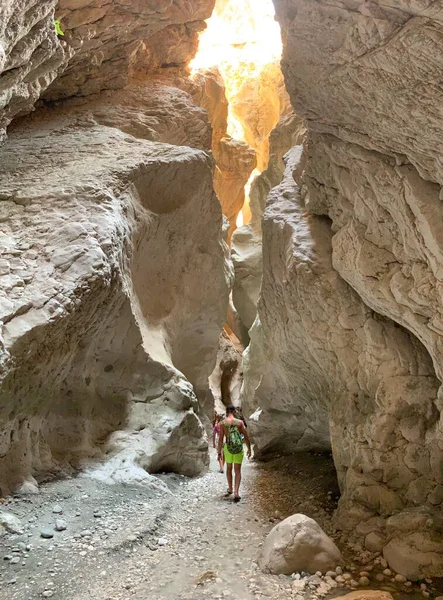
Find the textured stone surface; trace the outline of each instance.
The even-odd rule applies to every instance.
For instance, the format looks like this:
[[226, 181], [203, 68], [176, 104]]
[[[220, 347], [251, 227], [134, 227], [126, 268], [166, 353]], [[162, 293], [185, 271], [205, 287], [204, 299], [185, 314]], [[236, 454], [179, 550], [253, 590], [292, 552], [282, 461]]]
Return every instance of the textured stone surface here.
[[[210, 16], [215, 0], [178, 0], [159, 3], [141, 0], [135, 3], [75, 0], [45, 0], [37, 2], [31, 0], [5, 1], [0, 8], [0, 142], [4, 135], [5, 128], [15, 116], [28, 113], [43, 93], [46, 100], [90, 95], [105, 90], [123, 89], [135, 75], [173, 67], [183, 67], [197, 51], [198, 33], [205, 27], [204, 20]], [[56, 37], [54, 18], [60, 20], [63, 36]]]
[[259, 561], [260, 568], [266, 572], [289, 575], [302, 572], [315, 573], [319, 571], [325, 573], [342, 564], [343, 560], [339, 550], [331, 538], [326, 535], [316, 521], [302, 514], [296, 514], [285, 519], [273, 528], [266, 539]]
[[30, 111], [42, 92], [54, 79], [60, 66], [66, 63], [71, 54], [56, 37], [53, 14], [57, 0], [3, 0], [0, 7], [0, 144], [4, 136], [6, 127], [15, 116]]
[[[261, 298], [258, 305], [258, 318], [250, 331], [251, 343], [245, 356], [245, 380], [243, 395], [247, 414], [255, 411], [250, 420], [257, 454], [274, 449], [288, 451], [329, 447], [330, 437], [342, 494], [336, 519], [338, 526], [351, 529], [375, 516], [387, 517], [408, 507], [427, 505], [425, 512], [430, 523], [436, 522], [436, 511], [432, 503], [440, 487], [442, 454], [438, 444], [439, 404], [437, 398], [439, 383], [426, 350], [411, 334], [388, 319], [371, 311], [333, 268], [332, 257], [333, 237], [329, 220], [308, 214], [292, 174], [301, 175], [300, 148], [296, 148], [287, 156], [287, 170], [282, 183], [270, 193], [263, 224], [264, 268]], [[436, 534], [434, 525], [415, 535], [415, 544], [424, 548]], [[388, 531], [387, 542], [399, 535], [395, 526]]]
[[237, 229], [233, 234], [231, 246], [231, 254], [235, 270], [235, 276], [233, 290], [233, 301], [243, 324], [249, 330], [252, 326], [256, 316], [256, 309], [261, 287], [262, 273], [262, 218], [268, 195], [271, 189], [281, 181], [284, 170], [283, 156], [295, 145], [301, 143], [304, 133], [304, 127], [300, 118], [292, 113], [282, 118], [269, 137], [269, 143], [268, 165], [265, 171], [255, 178], [251, 186], [250, 199], [251, 220], [248, 224]]
[[136, 70], [146, 71], [169, 66], [184, 66], [196, 51], [198, 31], [204, 28], [203, 20], [209, 17], [214, 5], [214, 0], [178, 0], [162, 2], [139, 0], [131, 3], [123, 2], [104, 2], [100, 0], [60, 0], [55, 14], [61, 22], [65, 35], [65, 42], [75, 53], [67, 68], [46, 93], [45, 97], [50, 100], [78, 95], [84, 96], [104, 90], [123, 88]]
[[282, 74], [279, 63], [270, 63], [262, 67], [257, 77], [245, 81], [232, 104], [233, 113], [243, 126], [246, 142], [257, 152], [257, 167], [261, 173], [268, 167], [270, 152], [269, 146], [271, 133], [283, 116], [291, 112], [289, 98], [285, 88]]
[[270, 193], [263, 224], [263, 284], [257, 319], [250, 332], [252, 342], [246, 357], [244, 395], [250, 411], [255, 411], [251, 424], [259, 452], [275, 448], [287, 450], [327, 447], [329, 435], [342, 493], [335, 523], [366, 537], [374, 532], [399, 572], [415, 579], [443, 574], [441, 555], [442, 532], [437, 507], [440, 498], [443, 454], [441, 405], [441, 266], [441, 187], [442, 95], [440, 81], [443, 37], [441, 4], [429, 1], [347, 5], [340, 2], [316, 2], [296, 0], [274, 0], [284, 39], [283, 71], [294, 110], [306, 120], [309, 136], [301, 163], [295, 150], [288, 156], [286, 180]]
[[[202, 151], [143, 141], [104, 125], [86, 126], [54, 120], [42, 128], [17, 130], [2, 150], [2, 278], [2, 415], [1, 480], [5, 492], [35, 473], [79, 465], [83, 459], [99, 452], [95, 444], [117, 429], [106, 450], [111, 456], [116, 450], [141, 470], [175, 469], [192, 475], [205, 465], [207, 448], [204, 431], [194, 413], [198, 403], [186, 377], [198, 388], [201, 382], [205, 383], [214, 363], [218, 336], [227, 308], [228, 292], [219, 203], [212, 189], [211, 165]], [[111, 478], [123, 479], [119, 464], [110, 467]], [[205, 271], [207, 284], [194, 285]]]
[[242, 364], [242, 347], [235, 335], [226, 326], [220, 337], [219, 346], [216, 362], [216, 366], [210, 377], [209, 382], [213, 397], [210, 405], [205, 407], [209, 416], [212, 418], [214, 409], [220, 414], [224, 414], [226, 406], [230, 404], [238, 406], [243, 377]]

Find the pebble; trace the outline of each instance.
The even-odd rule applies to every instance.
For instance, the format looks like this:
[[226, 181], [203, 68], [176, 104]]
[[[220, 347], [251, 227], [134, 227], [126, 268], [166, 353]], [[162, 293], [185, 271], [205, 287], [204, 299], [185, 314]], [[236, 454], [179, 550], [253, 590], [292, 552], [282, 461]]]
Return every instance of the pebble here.
[[399, 583], [405, 583], [407, 578], [400, 574], [396, 574], [395, 577], [395, 581]]
[[392, 576], [392, 571], [390, 569], [386, 568], [383, 572], [384, 575], [388, 577]]
[[164, 537], [162, 537], [158, 539], [157, 544], [160, 546], [164, 546], [168, 544], [168, 539]]
[[81, 537], [85, 537], [92, 536], [92, 532], [88, 529], [84, 530], [83, 531], [79, 533]]
[[41, 537], [46, 539], [50, 539], [54, 537], [54, 534], [52, 530], [48, 528], [42, 528], [40, 531], [40, 535]]
[[361, 576], [359, 580], [358, 585], [363, 587], [364, 586], [368, 586], [370, 583], [370, 581], [368, 577], [366, 576]]
[[52, 590], [45, 590], [42, 594], [43, 597], [46, 598], [52, 597], [54, 595], [54, 591]]
[[60, 532], [66, 530], [67, 528], [67, 526], [66, 522], [62, 519], [57, 519], [55, 525], [55, 530]]
[[63, 509], [60, 505], [56, 505], [52, 508], [52, 512], [55, 514], [61, 514], [63, 513]]

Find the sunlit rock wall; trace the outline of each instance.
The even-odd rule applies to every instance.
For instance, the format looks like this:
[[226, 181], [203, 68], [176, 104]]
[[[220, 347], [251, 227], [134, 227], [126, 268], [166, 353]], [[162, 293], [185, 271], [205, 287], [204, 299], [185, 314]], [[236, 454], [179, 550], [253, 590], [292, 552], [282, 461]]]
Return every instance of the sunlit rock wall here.
[[441, 251], [442, 116], [441, 61], [443, 42], [443, 16], [441, 4], [429, 1], [348, 6], [338, 3], [274, 0], [284, 40], [283, 71], [294, 110], [306, 120], [309, 139], [301, 161], [294, 150], [288, 157], [285, 181], [270, 193], [263, 224], [263, 284], [257, 320], [250, 333], [252, 342], [245, 364], [245, 398], [255, 413], [252, 425], [259, 451], [327, 447], [330, 439], [342, 492], [336, 523], [362, 537], [369, 549], [382, 551], [394, 569], [411, 578], [443, 575], [443, 531], [438, 513], [442, 499], [443, 445], [441, 407], [441, 286], [443, 258]]

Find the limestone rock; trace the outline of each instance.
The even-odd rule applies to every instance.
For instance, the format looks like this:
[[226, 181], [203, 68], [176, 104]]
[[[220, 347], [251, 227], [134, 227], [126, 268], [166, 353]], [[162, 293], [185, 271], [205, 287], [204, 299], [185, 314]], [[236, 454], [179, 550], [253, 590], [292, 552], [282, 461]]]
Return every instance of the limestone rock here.
[[302, 159], [295, 159], [295, 149], [288, 157], [284, 181], [270, 192], [263, 223], [263, 285], [245, 364], [244, 399], [254, 417], [250, 426], [258, 452], [327, 447], [329, 436], [342, 494], [335, 520], [340, 527], [353, 528], [377, 518], [386, 519], [386, 528], [377, 532], [400, 570], [402, 559], [413, 576], [443, 576], [443, 568], [436, 558], [443, 538], [439, 525], [404, 531], [400, 516], [422, 508], [429, 522], [436, 524], [435, 508], [442, 483], [442, 342], [440, 281], [443, 256], [441, 251], [442, 105], [439, 82], [442, 29], [441, 7], [429, 1], [419, 6], [405, 0], [389, 6], [377, 1], [367, 7], [296, 0], [275, 0], [277, 16], [282, 28], [284, 47], [282, 67], [294, 110], [307, 121], [308, 139]]
[[417, 506], [438, 488], [440, 476], [430, 461], [437, 466], [441, 459], [436, 424], [439, 415], [438, 384], [429, 355], [410, 333], [369, 309], [333, 268], [332, 259], [333, 238], [329, 222], [322, 217], [306, 213], [304, 201], [292, 175], [300, 179], [306, 159], [301, 160], [299, 148], [288, 153], [286, 171], [282, 183], [271, 191], [263, 220], [264, 272], [257, 319], [250, 332], [251, 344], [245, 357], [245, 379], [243, 397], [246, 414], [253, 414], [249, 424], [257, 455], [272, 450], [291, 452], [300, 449], [328, 448], [330, 436], [342, 494], [335, 522], [344, 528], [351, 528], [375, 516], [388, 517], [408, 506]]
[[266, 539], [259, 561], [261, 570], [275, 574], [284, 574], [289, 575], [295, 572], [302, 572], [315, 573], [320, 570], [323, 574], [343, 563], [340, 552], [334, 543], [314, 520], [302, 514], [296, 514], [286, 519], [273, 528]]
[[56, 77], [58, 69], [67, 62], [70, 53], [58, 39], [55, 30], [53, 16], [56, 0], [43, 0], [36, 3], [32, 0], [3, 0], [0, 7], [0, 73], [1, 77], [0, 92], [0, 144], [3, 139], [6, 127], [15, 116], [30, 111], [42, 92]]
[[343, 599], [341, 600], [393, 600], [393, 596], [388, 592], [376, 590], [365, 590], [363, 591], [355, 591], [340, 597]]
[[262, 68], [256, 78], [245, 81], [232, 103], [232, 111], [244, 128], [246, 142], [257, 152], [257, 168], [262, 173], [268, 166], [270, 151], [270, 135], [282, 117], [291, 112], [291, 108], [288, 95], [285, 88], [282, 74], [279, 63], [269, 63]]
[[2, 510], [0, 513], [0, 525], [3, 529], [9, 533], [14, 534], [22, 534], [24, 530], [23, 526], [18, 517], [11, 513]]
[[213, 8], [214, 0], [197, 0], [160, 3], [140, 0], [128, 10], [126, 3], [114, 2], [104, 3], [100, 0], [93, 0], [87, 3], [74, 0], [61, 0], [57, 5], [56, 17], [61, 21], [66, 45], [74, 50], [74, 54], [67, 68], [48, 90], [44, 97], [50, 100], [75, 96], [85, 96], [105, 90], [122, 89], [140, 69], [144, 72], [169, 65], [185, 65], [196, 49], [198, 31], [205, 27], [203, 20], [209, 17]]
[[233, 290], [233, 302], [244, 326], [249, 330], [254, 323], [262, 278], [262, 218], [268, 195], [271, 189], [280, 183], [284, 172], [284, 164], [283, 157], [293, 146], [302, 143], [304, 132], [304, 127], [301, 119], [296, 114], [292, 113], [283, 117], [271, 133], [269, 140], [269, 152], [266, 157], [268, 165], [265, 171], [255, 178], [251, 185], [250, 199], [251, 221], [246, 225], [237, 229], [233, 234], [231, 246], [231, 254], [235, 270], [235, 276]]
[[[92, 457], [100, 458], [104, 449], [112, 462], [120, 451], [134, 455], [134, 464], [152, 471], [173, 469], [193, 475], [207, 463], [207, 438], [195, 414], [199, 404], [186, 377], [197, 386], [206, 381], [214, 365], [218, 337], [227, 310], [228, 288], [225, 247], [221, 239], [221, 209], [212, 188], [211, 163], [202, 151], [141, 140], [108, 126], [83, 126], [56, 120], [47, 129], [17, 129], [2, 150], [1, 190], [4, 250], [1, 276], [3, 365], [1, 386], [3, 431], [1, 451], [0, 476], [4, 493], [20, 484], [30, 474], [79, 466]], [[97, 444], [113, 432], [119, 432], [102, 447]], [[191, 283], [207, 271], [206, 284]]]
[[226, 325], [220, 337], [219, 346], [216, 362], [216, 366], [210, 377], [209, 382], [212, 393], [212, 400], [211, 405], [207, 407], [208, 416], [212, 417], [215, 404], [215, 410], [220, 414], [224, 414], [226, 406], [230, 404], [237, 406], [240, 404], [239, 400], [241, 387], [243, 378], [242, 363], [242, 347], [239, 341], [229, 327]]

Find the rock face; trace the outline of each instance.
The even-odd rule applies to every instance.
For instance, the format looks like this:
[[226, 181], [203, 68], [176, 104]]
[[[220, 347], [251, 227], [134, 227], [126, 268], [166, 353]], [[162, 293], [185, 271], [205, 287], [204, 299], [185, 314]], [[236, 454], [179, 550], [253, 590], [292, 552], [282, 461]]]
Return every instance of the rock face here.
[[182, 0], [162, 2], [139, 0], [129, 5], [125, 2], [103, 2], [99, 0], [59, 0], [55, 17], [60, 20], [66, 45], [73, 50], [73, 55], [66, 70], [60, 75], [44, 96], [50, 100], [75, 96], [84, 96], [104, 90], [121, 89], [128, 83], [136, 70], [149, 71], [161, 67], [186, 65], [196, 50], [198, 32], [205, 27], [203, 20], [210, 16], [216, 0]]
[[233, 234], [231, 246], [231, 254], [235, 271], [235, 276], [233, 290], [233, 302], [244, 326], [249, 330], [254, 323], [261, 287], [263, 266], [262, 247], [262, 218], [268, 195], [271, 189], [280, 183], [285, 169], [283, 157], [293, 146], [302, 142], [304, 133], [304, 128], [301, 118], [292, 113], [282, 118], [269, 137], [268, 145], [267, 164], [265, 171], [255, 178], [251, 186], [250, 197], [251, 220], [248, 224], [237, 229]]
[[[34, 115], [15, 122], [1, 151], [0, 196], [1, 230], [0, 293], [1, 350], [0, 357], [0, 492], [36, 493], [39, 476], [84, 467], [89, 475], [116, 482], [153, 482], [148, 473], [171, 470], [194, 476], [208, 465], [207, 438], [198, 416], [199, 400], [209, 394], [208, 379], [216, 361], [217, 343], [227, 311], [232, 272], [222, 234], [222, 212], [212, 184], [213, 162], [207, 153], [212, 143], [209, 118], [188, 93], [179, 89], [165, 77], [170, 60], [177, 67], [195, 51], [196, 35], [214, 2], [143, 3], [136, 12], [130, 12], [120, 3], [94, 4], [68, 0], [59, 4], [56, 12], [65, 35], [56, 40], [52, 2], [29, 8], [39, 24], [28, 41], [22, 19], [27, 2], [1, 7], [10, 25], [0, 35], [6, 57], [0, 64], [6, 71], [2, 124], [28, 110], [55, 73], [36, 69], [35, 45], [46, 69], [60, 52], [59, 77], [47, 92], [46, 99], [70, 98], [38, 108]], [[27, 66], [13, 70], [14, 81], [8, 75], [17, 55]], [[160, 68], [155, 79], [145, 71]]]
[[274, 0], [284, 40], [283, 71], [293, 107], [307, 121], [308, 141], [301, 159], [301, 149], [290, 151], [284, 181], [270, 192], [263, 224], [263, 283], [256, 322], [250, 332], [252, 342], [246, 357], [244, 395], [250, 412], [255, 411], [251, 424], [258, 451], [326, 448], [331, 444], [342, 494], [335, 522], [384, 547], [384, 554], [400, 573], [414, 579], [443, 574], [442, 531], [437, 507], [441, 502], [443, 451], [441, 404], [441, 269], [441, 181], [442, 97], [438, 84], [442, 39], [442, 8], [429, 1], [418, 5], [404, 1], [391, 6], [375, 2], [369, 7], [292, 0]]
[[243, 379], [242, 362], [242, 347], [235, 335], [230, 330], [226, 325], [220, 337], [218, 355], [217, 353], [216, 367], [210, 377], [209, 383], [212, 393], [211, 404], [206, 407], [208, 415], [212, 418], [215, 404], [215, 409], [218, 414], [224, 414], [226, 407], [230, 404], [237, 406], [239, 405], [240, 392]]
[[29, 112], [41, 93], [56, 77], [58, 69], [67, 62], [71, 52], [66, 50], [58, 39], [55, 30], [53, 17], [56, 0], [43, 0], [39, 2], [32, 0], [3, 0], [0, 7], [0, 144], [3, 140], [6, 127], [16, 115]]
[[323, 573], [334, 569], [343, 563], [340, 552], [334, 543], [314, 520], [302, 514], [295, 514], [280, 523], [272, 529], [266, 540], [259, 560], [260, 568], [266, 572], [289, 575], [295, 572], [302, 572], [315, 573], [319, 570]]

